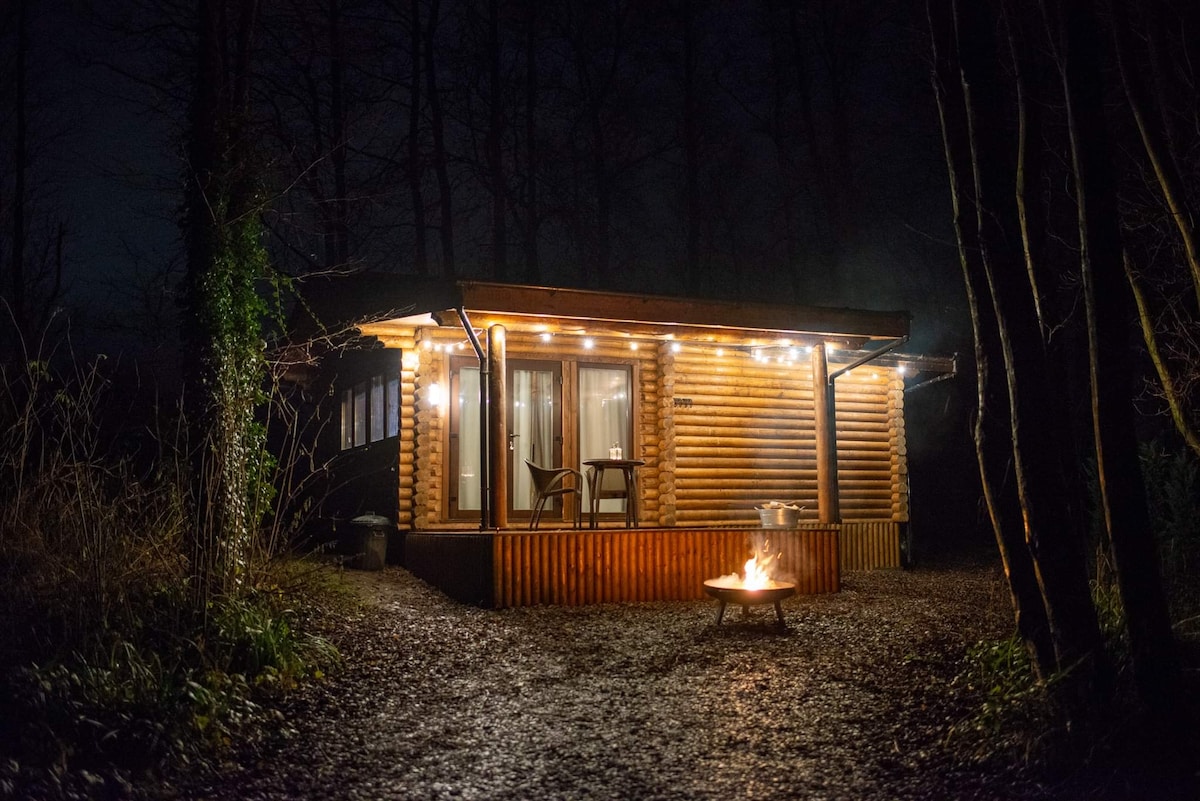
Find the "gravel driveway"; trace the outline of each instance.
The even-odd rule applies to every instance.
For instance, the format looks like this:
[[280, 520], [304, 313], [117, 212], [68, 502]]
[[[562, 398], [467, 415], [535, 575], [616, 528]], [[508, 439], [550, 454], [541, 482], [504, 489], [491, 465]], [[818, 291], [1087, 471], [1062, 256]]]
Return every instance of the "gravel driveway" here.
[[345, 575], [370, 601], [364, 612], [342, 624], [346, 668], [334, 678], [296, 694], [286, 712], [296, 731], [248, 749], [217, 778], [183, 780], [169, 795], [182, 799], [1044, 799], [1065, 797], [1002, 766], [966, 766], [946, 738], [951, 726], [967, 717], [980, 699], [951, 683], [965, 647], [983, 637], [1001, 637], [1013, 626], [1001, 577], [995, 566], [879, 572], [846, 576], [838, 594], [785, 600], [786, 631], [776, 628], [772, 607], [730, 608], [722, 625], [715, 625], [715, 600], [489, 611], [456, 604], [399, 568]]

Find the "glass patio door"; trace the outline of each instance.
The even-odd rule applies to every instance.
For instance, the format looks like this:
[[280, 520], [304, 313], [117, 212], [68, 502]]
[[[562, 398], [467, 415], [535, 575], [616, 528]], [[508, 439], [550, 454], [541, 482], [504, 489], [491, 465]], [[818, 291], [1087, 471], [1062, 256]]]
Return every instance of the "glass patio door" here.
[[[508, 417], [510, 517], [527, 517], [534, 506], [536, 494], [525, 459], [546, 468], [562, 466], [563, 451], [561, 399], [561, 363], [555, 362], [512, 360], [508, 366], [508, 384], [510, 399]], [[552, 509], [549, 504], [543, 514], [544, 518], [556, 519], [561, 517], [562, 509], [561, 499], [555, 498]]]
[[[509, 405], [507, 412], [508, 426], [508, 480], [509, 516], [518, 519], [529, 517], [536, 498], [530, 473], [525, 464], [526, 459], [544, 467], [562, 466], [563, 452], [561, 393], [562, 370], [560, 362], [525, 360], [509, 360], [507, 374]], [[479, 368], [472, 362], [463, 358], [452, 366], [451, 389], [452, 403], [450, 425], [450, 473], [452, 480], [449, 513], [452, 518], [469, 517], [481, 509], [481, 475], [485, 468], [480, 457]], [[561, 499], [555, 499], [554, 506], [547, 505], [542, 519], [559, 519], [562, 513]]]
[[[581, 365], [579, 369], [578, 412], [580, 467], [586, 460], [607, 458], [611, 447], [619, 447], [624, 458], [633, 458], [632, 439], [631, 395], [632, 378], [630, 366], [622, 365]], [[597, 510], [604, 513], [620, 512], [625, 502], [621, 499], [601, 499]], [[585, 508], [590, 508], [590, 488], [584, 486]], [[605, 473], [605, 485], [609, 484], [609, 476], [619, 473]]]

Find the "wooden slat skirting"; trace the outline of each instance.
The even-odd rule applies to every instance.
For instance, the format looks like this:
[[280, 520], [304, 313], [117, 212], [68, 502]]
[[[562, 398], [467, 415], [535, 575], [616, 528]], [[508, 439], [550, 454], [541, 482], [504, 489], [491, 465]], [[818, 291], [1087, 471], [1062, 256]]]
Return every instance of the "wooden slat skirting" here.
[[781, 530], [743, 529], [670, 529], [526, 531], [508, 530], [493, 534], [494, 605], [498, 608], [544, 604], [564, 605], [665, 600], [688, 600], [704, 598], [703, 580], [742, 571], [745, 561], [752, 555], [751, 537], [768, 534], [781, 552], [780, 574], [797, 583], [798, 592], [807, 594], [837, 592], [839, 588], [837, 531], [827, 529]]
[[845, 572], [885, 568], [901, 568], [900, 530], [901, 524], [890, 521], [864, 521], [862, 522], [843, 522], [840, 526], [840, 569]]

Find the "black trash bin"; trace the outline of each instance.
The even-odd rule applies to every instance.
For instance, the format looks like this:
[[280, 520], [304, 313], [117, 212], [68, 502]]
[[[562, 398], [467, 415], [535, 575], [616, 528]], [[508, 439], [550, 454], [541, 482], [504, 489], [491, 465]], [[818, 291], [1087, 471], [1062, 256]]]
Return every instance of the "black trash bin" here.
[[384, 567], [386, 560], [388, 537], [391, 522], [388, 518], [370, 513], [350, 519], [353, 535], [352, 539], [353, 545], [351, 567], [364, 570], [380, 570]]

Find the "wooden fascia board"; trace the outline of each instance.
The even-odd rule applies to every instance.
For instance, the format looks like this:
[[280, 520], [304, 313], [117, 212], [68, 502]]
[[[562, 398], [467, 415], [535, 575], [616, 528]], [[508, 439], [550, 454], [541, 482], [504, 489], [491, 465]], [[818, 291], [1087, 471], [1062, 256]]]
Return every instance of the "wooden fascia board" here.
[[522, 286], [479, 282], [459, 282], [461, 304], [469, 314], [490, 314], [603, 323], [619, 326], [641, 326], [647, 330], [661, 331], [657, 326], [711, 332], [727, 329], [768, 334], [861, 339], [894, 339], [909, 335], [910, 317], [906, 312], [886, 312], [804, 306], [787, 306], [749, 302], [695, 300], [662, 296], [609, 293], [585, 290]]

